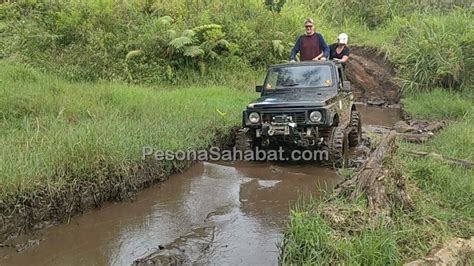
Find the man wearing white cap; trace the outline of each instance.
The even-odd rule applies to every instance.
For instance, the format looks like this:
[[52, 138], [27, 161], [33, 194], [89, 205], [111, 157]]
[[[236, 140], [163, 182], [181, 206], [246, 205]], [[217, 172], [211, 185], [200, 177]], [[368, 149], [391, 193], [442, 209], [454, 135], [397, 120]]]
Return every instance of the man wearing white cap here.
[[349, 59], [350, 51], [350, 50], [347, 45], [348, 41], [348, 35], [345, 33], [340, 33], [338, 37], [338, 42], [333, 44], [329, 46], [330, 48], [330, 54], [329, 59], [335, 60], [341, 62], [345, 62]]

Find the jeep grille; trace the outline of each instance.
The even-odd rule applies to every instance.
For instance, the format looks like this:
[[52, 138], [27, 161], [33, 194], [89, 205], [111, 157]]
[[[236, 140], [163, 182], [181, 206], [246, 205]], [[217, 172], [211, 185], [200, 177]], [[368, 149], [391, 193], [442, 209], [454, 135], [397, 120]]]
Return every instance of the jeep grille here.
[[306, 119], [306, 112], [284, 112], [278, 113], [274, 112], [276, 113], [264, 113], [262, 116], [262, 121], [265, 122], [271, 123], [272, 122], [281, 122], [279, 121], [274, 121], [276, 120], [280, 117], [284, 115], [288, 116], [286, 117], [291, 117], [293, 122], [294, 122], [298, 123], [296, 124], [305, 123]]

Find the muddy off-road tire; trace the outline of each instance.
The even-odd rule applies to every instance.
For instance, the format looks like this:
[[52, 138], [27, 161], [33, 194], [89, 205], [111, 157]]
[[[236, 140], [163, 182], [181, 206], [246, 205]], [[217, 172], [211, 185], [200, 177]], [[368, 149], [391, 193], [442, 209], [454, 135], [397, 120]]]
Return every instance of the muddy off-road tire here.
[[348, 163], [347, 155], [348, 151], [348, 139], [345, 129], [341, 127], [337, 127], [333, 129], [330, 146], [330, 157], [335, 167], [341, 168], [346, 166]]
[[350, 131], [348, 135], [349, 142], [349, 146], [352, 147], [359, 145], [361, 138], [362, 130], [362, 126], [360, 117], [360, 113], [357, 111], [353, 111], [351, 114]]
[[243, 129], [239, 129], [239, 130], [236, 135], [235, 144], [236, 149], [241, 151], [254, 150], [260, 144], [257, 142], [255, 142], [254, 137], [249, 131], [247, 127]]

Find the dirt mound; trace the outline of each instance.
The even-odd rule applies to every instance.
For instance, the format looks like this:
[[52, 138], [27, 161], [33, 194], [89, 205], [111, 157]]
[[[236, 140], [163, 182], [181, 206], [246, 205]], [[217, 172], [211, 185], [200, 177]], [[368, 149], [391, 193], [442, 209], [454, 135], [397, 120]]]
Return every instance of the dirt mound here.
[[413, 266], [436, 265], [471, 265], [474, 253], [474, 237], [471, 237], [471, 239], [465, 239], [457, 238], [450, 241], [446, 243], [443, 247], [434, 249], [430, 252], [426, 258], [421, 259], [405, 264], [405, 266]]
[[348, 79], [351, 81], [353, 90], [357, 101], [363, 102], [376, 105], [395, 104], [399, 102], [400, 96], [400, 86], [398, 86], [394, 80], [395, 72], [393, 65], [387, 61], [383, 53], [371, 48], [353, 47], [350, 59], [346, 66], [346, 71]]

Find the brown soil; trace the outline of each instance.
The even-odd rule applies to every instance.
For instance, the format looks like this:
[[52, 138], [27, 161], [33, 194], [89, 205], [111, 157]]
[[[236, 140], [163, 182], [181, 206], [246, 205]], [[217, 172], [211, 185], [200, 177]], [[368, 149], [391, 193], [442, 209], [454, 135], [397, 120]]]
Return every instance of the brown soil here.
[[354, 93], [357, 100], [363, 102], [376, 105], [395, 104], [399, 102], [401, 90], [399, 85], [394, 81], [395, 73], [393, 65], [387, 61], [384, 54], [374, 49], [359, 47], [352, 47], [350, 59], [346, 67], [346, 74], [351, 82]]
[[414, 266], [437, 265], [471, 265], [474, 254], [474, 237], [471, 237], [471, 239], [463, 239], [459, 238], [453, 239], [445, 244], [443, 247], [434, 248], [428, 255], [427, 257], [405, 264], [405, 266]]

